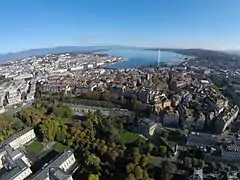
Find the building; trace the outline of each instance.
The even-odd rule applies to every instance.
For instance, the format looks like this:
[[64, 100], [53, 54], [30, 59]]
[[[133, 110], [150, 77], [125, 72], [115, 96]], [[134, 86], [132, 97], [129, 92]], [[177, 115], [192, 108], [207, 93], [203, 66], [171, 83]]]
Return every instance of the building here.
[[239, 110], [239, 109], [236, 105], [235, 107], [228, 110], [221, 115], [216, 117], [215, 122], [213, 126], [213, 131], [216, 133], [220, 133], [224, 132], [229, 125], [235, 120], [238, 114]]
[[114, 86], [110, 88], [110, 92], [116, 93], [120, 99], [124, 94], [126, 87], [122, 85], [116, 85], [118, 86]]
[[85, 69], [84, 68], [84, 66], [82, 65], [80, 66], [78, 66], [70, 68], [71, 71], [77, 71]]
[[32, 177], [30, 178], [33, 180], [47, 180], [51, 179], [68, 180], [72, 180], [72, 178], [70, 174], [68, 174], [68, 172], [71, 168], [75, 164], [76, 160], [72, 151], [70, 150], [65, 150], [64, 152], [57, 157], [51, 162], [43, 169], [38, 172]]
[[214, 135], [201, 133], [191, 132], [187, 138], [186, 142], [186, 146], [201, 148], [204, 148], [208, 146], [211, 147], [215, 147], [218, 142], [216, 138], [215, 139]]
[[28, 142], [34, 139], [35, 137], [36, 139], [36, 136], [33, 129], [26, 129], [17, 134], [11, 137], [7, 141], [10, 147], [14, 150], [18, 149], [18, 148], [23, 146], [24, 145]]
[[28, 159], [24, 153], [18, 148], [20, 148], [28, 142], [35, 138], [36, 137], [34, 132], [33, 129], [26, 129], [17, 134], [12, 136], [2, 143], [0, 147], [0, 170], [4, 172], [0, 178], [1, 179], [6, 180], [4, 179], [11, 180], [22, 180], [29, 176], [32, 172], [30, 168], [31, 164], [30, 160]]
[[137, 93], [137, 96], [138, 100], [144, 103], [148, 103], [152, 100], [154, 93], [154, 92], [149, 89], [145, 88], [141, 88]]
[[133, 127], [133, 131], [146, 137], [150, 137], [150, 136], [154, 135], [155, 131], [159, 126], [159, 123], [157, 123], [153, 121], [152, 120], [147, 118], [142, 118], [144, 119], [140, 119], [138, 124], [134, 129]]
[[179, 116], [178, 111], [173, 111], [175, 112], [169, 112], [164, 114], [163, 117], [162, 124], [165, 126], [172, 126], [177, 127], [179, 123]]
[[11, 180], [23, 180], [31, 174], [32, 172], [30, 168], [31, 164], [29, 160], [25, 155], [24, 153], [19, 150], [12, 150], [12, 148], [7, 145], [5, 148], [5, 153], [1, 158], [2, 168], [4, 167], [5, 172], [0, 178], [1, 179], [6, 180], [4, 179]]
[[187, 179], [190, 180], [203, 180], [203, 169], [198, 169], [200, 170], [194, 169], [194, 171], [192, 175]]
[[169, 108], [171, 108], [171, 101], [168, 99], [164, 99], [160, 101], [158, 101], [154, 104], [155, 112], [159, 112], [163, 110], [168, 107]]
[[17, 104], [21, 102], [21, 96], [20, 91], [16, 88], [10, 88], [7, 94], [7, 101], [9, 105], [12, 105]]
[[33, 75], [29, 73], [24, 73], [26, 74], [20, 74], [13, 78], [14, 80], [18, 80], [29, 79], [33, 77]]
[[239, 164], [240, 160], [240, 146], [234, 145], [230, 145], [225, 148], [222, 147], [221, 150], [221, 154], [222, 158], [224, 158], [226, 160], [233, 162], [238, 162]]
[[29, 128], [27, 128], [25, 129], [20, 132], [16, 134], [15, 134], [3, 142], [1, 143], [0, 148], [5, 147], [3, 146], [8, 145], [14, 150], [18, 149], [18, 148], [23, 146], [24, 145], [28, 142], [34, 139], [35, 137], [36, 139], [36, 136], [33, 129]]
[[190, 77], [182, 77], [184, 78], [172, 80], [170, 83], [170, 88], [173, 90], [179, 90], [191, 84], [192, 82], [192, 78]]
[[233, 138], [233, 143], [236, 145], [240, 146], [240, 134], [235, 134]]

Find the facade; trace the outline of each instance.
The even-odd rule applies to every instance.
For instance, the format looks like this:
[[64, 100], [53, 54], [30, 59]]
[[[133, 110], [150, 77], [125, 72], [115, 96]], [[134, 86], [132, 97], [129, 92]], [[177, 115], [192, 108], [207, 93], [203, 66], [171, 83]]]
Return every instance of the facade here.
[[32, 129], [28, 131], [27, 131], [21, 135], [10, 142], [9, 141], [9, 146], [13, 149], [15, 149], [13, 150], [17, 149], [33, 139], [37, 137], [36, 136], [33, 129]]
[[0, 147], [0, 169], [5, 169], [5, 173], [0, 177], [0, 179], [15, 180], [23, 180], [27, 178], [32, 172], [30, 168], [31, 164], [30, 160], [28, 159], [24, 153], [20, 150], [18, 149], [36, 137], [34, 132], [33, 129], [26, 129], [11, 137], [2, 143]]
[[12, 150], [11, 147], [5, 147], [6, 151], [6, 154], [0, 159], [2, 159], [3, 167], [4, 167], [6, 172], [0, 177], [0, 179], [15, 180], [23, 180], [29, 176], [32, 172], [30, 168], [31, 165], [29, 160], [28, 159], [24, 154], [24, 153], [19, 150]]
[[221, 116], [220, 117], [218, 116], [215, 121], [215, 125], [214, 125], [213, 129], [215, 133], [220, 133], [224, 132], [229, 125], [235, 120], [238, 114], [239, 110], [239, 109], [236, 105], [235, 107], [229, 110]]
[[33, 75], [29, 73], [24, 73], [26, 74], [20, 74], [12, 79], [16, 80], [20, 80], [30, 78], [34, 77], [33, 76]]
[[171, 101], [167, 99], [163, 100], [159, 102], [156, 102], [154, 105], [156, 113], [157, 112], [159, 112], [163, 110], [168, 107], [170, 108], [171, 106]]
[[35, 175], [30, 179], [35, 180], [46, 180], [55, 179], [68, 180], [72, 180], [72, 177], [65, 171], [67, 171], [73, 166], [76, 161], [76, 160], [72, 151], [70, 150], [66, 150], [56, 158], [42, 170]]
[[140, 121], [137, 127], [134, 128], [133, 131], [146, 137], [149, 137], [154, 135], [155, 131], [159, 126], [159, 123], [156, 123], [150, 119], [146, 118], [142, 119], [140, 119]]
[[9, 105], [13, 105], [21, 102], [21, 96], [20, 91], [16, 88], [18, 87], [9, 89], [7, 96], [7, 100]]
[[143, 88], [138, 91], [137, 96], [138, 100], [142, 101], [140, 102], [148, 103], [152, 100], [153, 94], [153, 92], [149, 89]]

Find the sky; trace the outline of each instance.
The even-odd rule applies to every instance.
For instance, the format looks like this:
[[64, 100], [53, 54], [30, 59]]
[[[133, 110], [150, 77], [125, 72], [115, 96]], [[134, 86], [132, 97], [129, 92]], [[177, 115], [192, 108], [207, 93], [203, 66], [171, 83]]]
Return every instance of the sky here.
[[59, 46], [121, 45], [145, 47], [191, 48], [199, 48], [225, 50], [228, 49], [240, 49], [240, 0], [1, 0], [0, 11], [0, 53], [15, 52], [29, 49]]

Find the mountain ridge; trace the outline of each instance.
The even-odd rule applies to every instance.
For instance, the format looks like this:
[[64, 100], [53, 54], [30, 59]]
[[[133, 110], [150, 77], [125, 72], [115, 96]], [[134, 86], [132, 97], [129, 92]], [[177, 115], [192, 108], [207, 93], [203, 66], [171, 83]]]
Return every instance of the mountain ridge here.
[[90, 53], [96, 51], [102, 51], [111, 49], [115, 48], [119, 49], [124, 48], [138, 49], [149, 50], [156, 50], [160, 49], [166, 51], [170, 51], [178, 53], [190, 55], [195, 56], [205, 57], [207, 55], [214, 56], [218, 56], [222, 57], [222, 56], [226, 57], [227, 56], [236, 58], [240, 58], [240, 51], [218, 51], [214, 50], [198, 49], [190, 49], [162, 48], [150, 48], [138, 47], [124, 46], [118, 45], [115, 45], [111, 46], [61, 46], [46, 48], [31, 49], [17, 52], [2, 54], [0, 54], [0, 62], [4, 63], [13, 60], [21, 59], [23, 58], [35, 56], [40, 56], [48, 54], [56, 54], [70, 52], [78, 52], [85, 53], [89, 52]]

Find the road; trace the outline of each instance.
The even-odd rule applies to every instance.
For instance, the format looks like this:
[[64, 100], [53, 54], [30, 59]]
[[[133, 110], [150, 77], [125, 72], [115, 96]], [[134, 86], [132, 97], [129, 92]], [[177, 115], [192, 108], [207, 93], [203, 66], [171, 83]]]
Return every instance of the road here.
[[12, 106], [7, 106], [6, 105], [5, 110], [8, 111], [15, 113], [19, 111], [23, 108], [28, 108], [32, 106], [32, 105], [35, 101], [36, 100], [32, 100], [24, 102], [23, 102], [20, 107], [14, 108], [13, 109], [14, 105]]

